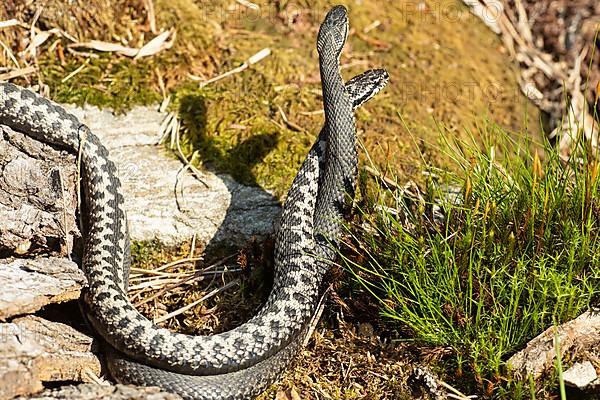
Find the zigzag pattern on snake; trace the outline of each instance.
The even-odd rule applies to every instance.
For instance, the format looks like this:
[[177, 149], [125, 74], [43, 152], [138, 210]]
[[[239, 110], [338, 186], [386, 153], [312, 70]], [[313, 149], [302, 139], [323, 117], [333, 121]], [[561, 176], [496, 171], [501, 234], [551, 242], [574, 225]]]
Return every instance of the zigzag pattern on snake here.
[[7, 83], [0, 84], [0, 122], [48, 143], [81, 152], [86, 239], [82, 267], [89, 283], [84, 298], [86, 317], [106, 343], [111, 373], [119, 381], [144, 385], [156, 385], [190, 399], [243, 399], [257, 395], [276, 379], [297, 352], [317, 311], [322, 292], [322, 283], [329, 264], [335, 257], [335, 243], [339, 237], [345, 195], [353, 192], [357, 163], [353, 110], [377, 93], [387, 82], [387, 73], [382, 70], [367, 71], [344, 84], [339, 71], [339, 58], [348, 34], [347, 10], [338, 5], [328, 13], [320, 29], [317, 42], [320, 63], [325, 113], [325, 125], [297, 175], [288, 194], [276, 236], [274, 285], [268, 300], [256, 316], [233, 330], [213, 336], [189, 336], [158, 327], [141, 315], [130, 302], [126, 294], [129, 266], [129, 240], [121, 190], [114, 163], [109, 159], [107, 150], [87, 127], [59, 106], [32, 92]]

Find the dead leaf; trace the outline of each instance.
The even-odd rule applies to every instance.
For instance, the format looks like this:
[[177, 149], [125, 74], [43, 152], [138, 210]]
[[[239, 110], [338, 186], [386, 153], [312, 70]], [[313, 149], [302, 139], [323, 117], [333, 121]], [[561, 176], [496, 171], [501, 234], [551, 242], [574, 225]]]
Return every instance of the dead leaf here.
[[70, 45], [69, 47], [77, 48], [82, 47], [104, 52], [116, 52], [124, 55], [130, 57], [135, 57], [139, 50], [134, 48], [126, 47], [120, 44], [95, 40], [92, 40], [88, 42], [82, 42]]
[[43, 44], [51, 35], [54, 32], [46, 31], [35, 32], [29, 44], [26, 49], [19, 54], [25, 54], [32, 58], [35, 58], [37, 53], [37, 48]]
[[[174, 42], [175, 36], [175, 31], [170, 30], [162, 33], [154, 38], [149, 42], [143, 46], [135, 56], [134, 59], [137, 59], [148, 56], [153, 55], [163, 50], [171, 48]], [[173, 32], [173, 36], [171, 40], [167, 42], [167, 40]]]
[[[162, 33], [151, 40], [139, 49], [125, 46], [118, 43], [107, 42], [94, 40], [72, 44], [68, 47], [75, 48], [86, 48], [104, 52], [114, 52], [131, 58], [137, 59], [155, 54], [163, 50], [171, 48], [174, 42], [175, 36], [175, 30], [170, 30]], [[171, 40], [167, 41], [167, 40], [173, 33]]]

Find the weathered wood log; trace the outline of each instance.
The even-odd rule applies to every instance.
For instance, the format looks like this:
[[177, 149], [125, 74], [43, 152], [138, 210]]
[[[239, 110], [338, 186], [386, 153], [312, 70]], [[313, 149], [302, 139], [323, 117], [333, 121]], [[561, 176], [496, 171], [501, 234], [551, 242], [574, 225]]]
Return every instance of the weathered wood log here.
[[551, 327], [529, 342], [525, 348], [511, 357], [508, 363], [515, 376], [522, 379], [531, 374], [536, 380], [544, 373], [553, 368], [556, 355], [555, 343], [558, 342], [561, 356], [569, 354], [571, 358], [576, 358], [574, 353], [581, 354], [600, 344], [600, 312], [586, 312], [575, 319], [556, 327]]
[[100, 375], [100, 363], [97, 357], [91, 352], [93, 339], [65, 324], [50, 321], [34, 316], [27, 316], [0, 325], [0, 399], [7, 399], [15, 396], [38, 392], [43, 389], [42, 382], [61, 381], [89, 382], [93, 381], [93, 377]]
[[51, 258], [19, 259], [0, 259], [0, 313], [0, 321], [5, 321], [11, 317], [32, 313], [49, 304], [62, 302], [79, 298], [81, 289], [86, 279], [76, 263], [65, 258], [49, 257]]
[[75, 218], [77, 202], [76, 183], [77, 172], [75, 155], [58, 150], [0, 124], [0, 169], [2, 178], [0, 184], [0, 255], [31, 255], [40, 254], [63, 256], [71, 255], [74, 240], [80, 237]]
[[124, 385], [113, 385], [82, 384], [75, 386], [65, 386], [57, 389], [47, 390], [34, 396], [17, 398], [20, 400], [51, 400], [55, 399], [74, 400], [96, 400], [100, 399], [105, 400], [180, 400], [181, 397], [169, 393], [161, 392], [159, 388], [151, 387], [136, 387]]

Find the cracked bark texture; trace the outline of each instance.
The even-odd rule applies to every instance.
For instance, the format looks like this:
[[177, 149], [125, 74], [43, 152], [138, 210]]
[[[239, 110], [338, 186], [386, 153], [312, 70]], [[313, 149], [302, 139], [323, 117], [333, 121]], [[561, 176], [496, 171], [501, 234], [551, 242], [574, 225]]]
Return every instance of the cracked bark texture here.
[[28, 137], [5, 126], [0, 125], [0, 221], [0, 255], [22, 255], [49, 254], [59, 256], [66, 256], [72, 253], [74, 240], [80, 237], [75, 218], [77, 199], [75, 185], [77, 174], [75, 164], [75, 156], [65, 151], [61, 151]]

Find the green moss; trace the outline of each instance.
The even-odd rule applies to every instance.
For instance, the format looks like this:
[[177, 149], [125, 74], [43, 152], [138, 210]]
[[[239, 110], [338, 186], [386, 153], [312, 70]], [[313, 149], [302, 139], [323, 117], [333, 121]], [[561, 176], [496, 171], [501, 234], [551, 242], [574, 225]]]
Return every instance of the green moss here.
[[[287, 189], [296, 171], [323, 123], [323, 114], [312, 113], [321, 109], [318, 61], [314, 43], [319, 24], [330, 3], [257, 1], [261, 13], [253, 13], [239, 4], [231, 9], [220, 1], [198, 4], [190, 0], [157, 0], [156, 5], [157, 23], [162, 28], [177, 27], [177, 39], [173, 48], [150, 58], [133, 61], [119, 56], [102, 54], [99, 59], [90, 61], [77, 75], [63, 83], [62, 79], [85, 62], [70, 55], [62, 65], [51, 53], [40, 60], [43, 78], [50, 85], [54, 99], [65, 102], [88, 103], [123, 111], [136, 104], [150, 104], [161, 100], [158, 81], [161, 76], [169, 94], [175, 96], [174, 109], [180, 110], [184, 131], [184, 150], [190, 155], [196, 152], [195, 160], [207, 168], [230, 174], [242, 183], [258, 185], [281, 196]], [[495, 51], [501, 42], [457, 0], [444, 4], [443, 8], [417, 12], [413, 2], [401, 1], [389, 8], [373, 7], [374, 0], [349, 4], [351, 25], [358, 33], [351, 35], [341, 60], [346, 79], [371, 67], [386, 67], [392, 77], [387, 89], [357, 112], [357, 124], [361, 139], [376, 164], [388, 164], [396, 175], [413, 178], [421, 172], [414, 169], [417, 159], [413, 144], [418, 143], [426, 158], [441, 160], [444, 156], [438, 150], [438, 124], [444, 124], [459, 137], [465, 129], [473, 128], [493, 110], [495, 121], [520, 133], [524, 116], [529, 116], [531, 131], [536, 135], [539, 116], [519, 92], [515, 71], [507, 66], [507, 56]], [[202, 89], [188, 78], [189, 74], [210, 78], [235, 68], [264, 47], [271, 47], [272, 54], [247, 70], [213, 83]], [[362, 34], [364, 28], [378, 19], [380, 27]], [[301, 131], [290, 129], [281, 112]], [[398, 114], [404, 118], [404, 123], [399, 123]]]
[[255, 74], [246, 78], [236, 77], [219, 87], [206, 88], [202, 90], [188, 86], [178, 90], [174, 103], [181, 118], [183, 130], [183, 146], [188, 152], [196, 151], [203, 166], [221, 173], [229, 174], [242, 183], [260, 186], [274, 191], [280, 196], [288, 186], [314, 138], [315, 134], [292, 132], [282, 127], [281, 123], [277, 121], [278, 109], [273, 100], [277, 95], [273, 89], [273, 85], [261, 74]]
[[[56, 101], [81, 105], [88, 104], [111, 108], [118, 112], [122, 112], [135, 105], [147, 105], [160, 102], [160, 94], [152, 87], [156, 79], [150, 65], [146, 63], [135, 63], [129, 59], [115, 57], [104, 53], [97, 59], [88, 59], [91, 61], [83, 61], [79, 59], [68, 58], [64, 64], [59, 63], [55, 57], [49, 57], [42, 60], [40, 69], [44, 80], [51, 88], [51, 95]], [[83, 69], [70, 79], [63, 80], [83, 65]]]
[[180, 249], [168, 249], [158, 241], [154, 240], [155, 241], [133, 241], [130, 246], [131, 252], [131, 261], [134, 266], [142, 268], [146, 268], [155, 267], [162, 264], [167, 259], [172, 258], [174, 254], [182, 253]]

